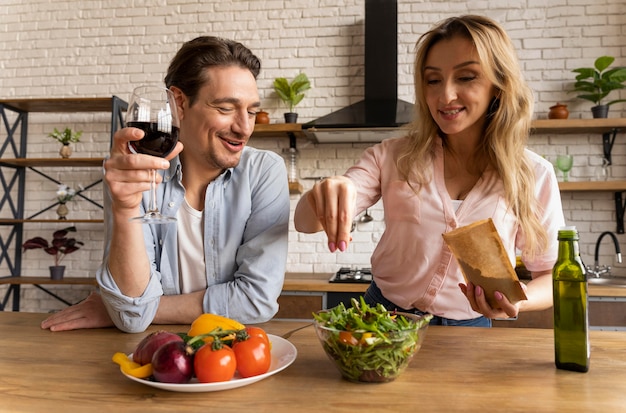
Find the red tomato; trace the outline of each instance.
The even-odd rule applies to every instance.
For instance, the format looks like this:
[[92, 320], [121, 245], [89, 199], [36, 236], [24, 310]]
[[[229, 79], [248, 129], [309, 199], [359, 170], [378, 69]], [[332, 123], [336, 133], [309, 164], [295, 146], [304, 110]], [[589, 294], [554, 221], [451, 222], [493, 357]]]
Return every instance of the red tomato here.
[[195, 374], [199, 382], [204, 383], [209, 383], [227, 381], [232, 379], [237, 368], [235, 354], [232, 348], [224, 345], [218, 350], [213, 350], [212, 343], [203, 345], [195, 354], [194, 359], [194, 368]]
[[356, 346], [359, 342], [353, 335], [351, 332], [345, 331], [340, 331], [339, 334], [339, 342], [348, 345]]
[[241, 341], [236, 341], [233, 346], [234, 351], [237, 363], [237, 369], [242, 377], [250, 377], [266, 373], [269, 369], [271, 362], [271, 356], [270, 345], [260, 337], [256, 336], [250, 336], [247, 340]]
[[262, 339], [269, 344], [270, 342], [268, 337], [266, 333], [262, 328], [253, 326], [249, 326], [245, 328], [246, 331], [250, 337], [258, 337]]

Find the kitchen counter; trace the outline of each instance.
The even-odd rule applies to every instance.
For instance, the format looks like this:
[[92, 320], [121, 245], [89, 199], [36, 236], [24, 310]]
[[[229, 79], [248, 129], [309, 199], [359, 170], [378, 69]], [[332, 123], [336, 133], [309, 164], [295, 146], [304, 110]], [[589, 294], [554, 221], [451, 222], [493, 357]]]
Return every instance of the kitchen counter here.
[[[333, 273], [286, 273], [283, 287], [283, 291], [330, 292], [365, 292], [367, 288], [368, 284], [360, 283], [329, 283], [328, 281]], [[602, 296], [617, 297], [626, 297], [626, 287], [605, 286], [595, 285], [589, 285], [589, 293], [590, 297], [598, 297]]]
[[[465, 412], [508, 411], [552, 412], [557, 411], [622, 411], [626, 403], [626, 393], [620, 389], [626, 381], [626, 332], [591, 331], [591, 366], [588, 374], [557, 370], [555, 366], [552, 330], [499, 328], [429, 327], [422, 348], [403, 375], [394, 382], [383, 384], [360, 384], [344, 381], [324, 353], [312, 327], [294, 333], [289, 339], [297, 348], [299, 354], [293, 364], [277, 374], [251, 385], [235, 389], [209, 393], [179, 393], [156, 389], [130, 380], [122, 375], [110, 358], [116, 351], [131, 352], [146, 334], [125, 334], [113, 328], [52, 333], [38, 327], [47, 314], [2, 312], [0, 316], [0, 375], [1, 410], [25, 412], [116, 412], [233, 411], [290, 412], [294, 411], [371, 412], [461, 411]], [[272, 321], [261, 326], [271, 334], [279, 335], [306, 323]], [[188, 330], [188, 326], [151, 326], [148, 331], [160, 329], [176, 332]]]
[[329, 280], [333, 275], [333, 273], [288, 273], [285, 274], [285, 280], [283, 286], [283, 291], [321, 292], [365, 292], [369, 284], [365, 283], [330, 283]]

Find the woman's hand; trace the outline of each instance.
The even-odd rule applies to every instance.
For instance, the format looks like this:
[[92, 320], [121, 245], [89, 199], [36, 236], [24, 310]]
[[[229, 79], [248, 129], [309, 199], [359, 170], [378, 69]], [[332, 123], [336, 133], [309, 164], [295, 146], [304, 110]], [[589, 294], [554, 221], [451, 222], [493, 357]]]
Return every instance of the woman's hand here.
[[[487, 302], [484, 291], [482, 287], [473, 285], [470, 281], [468, 284], [459, 284], [460, 289], [464, 293], [470, 304], [473, 310], [484, 315], [486, 317], [491, 319], [504, 318], [514, 318], [518, 316], [520, 310], [519, 306], [521, 302], [514, 304], [511, 303], [505, 295], [497, 291], [493, 294], [500, 307], [501, 308], [493, 309]], [[524, 283], [520, 283], [523, 290], [526, 292], [527, 288]]]
[[520, 311], [539, 311], [551, 308], [553, 299], [552, 294], [552, 271], [549, 270], [531, 273], [532, 279], [529, 283], [519, 282], [528, 299], [512, 304], [502, 293], [498, 292], [494, 294], [496, 299], [502, 309], [494, 309], [489, 306], [484, 295], [484, 290], [479, 286], [475, 286], [471, 283], [466, 284], [459, 284], [460, 290], [464, 293], [471, 305], [473, 310], [478, 312], [489, 318], [516, 318]]
[[333, 176], [325, 179], [315, 184], [312, 189], [305, 194], [296, 207], [295, 221], [296, 227], [301, 232], [313, 233], [323, 229], [328, 237], [328, 247], [331, 252], [338, 250], [345, 251], [351, 239], [351, 230], [353, 218], [355, 214], [356, 188], [354, 184], [350, 179], [343, 176]]

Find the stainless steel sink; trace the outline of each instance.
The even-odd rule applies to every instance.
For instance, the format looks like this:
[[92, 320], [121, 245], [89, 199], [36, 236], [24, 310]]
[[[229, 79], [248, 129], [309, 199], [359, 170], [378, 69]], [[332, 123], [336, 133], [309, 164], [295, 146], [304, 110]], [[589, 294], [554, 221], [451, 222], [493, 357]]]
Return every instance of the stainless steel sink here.
[[602, 277], [598, 278], [592, 277], [588, 277], [588, 285], [593, 285], [611, 287], [621, 287], [626, 288], [626, 277]]

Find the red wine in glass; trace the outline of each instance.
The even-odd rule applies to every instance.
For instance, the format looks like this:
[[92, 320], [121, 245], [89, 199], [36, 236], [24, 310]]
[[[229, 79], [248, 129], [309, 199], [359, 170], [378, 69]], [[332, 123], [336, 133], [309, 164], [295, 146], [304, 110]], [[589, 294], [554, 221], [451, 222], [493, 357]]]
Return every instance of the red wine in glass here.
[[[169, 89], [153, 85], [136, 87], [130, 98], [126, 115], [126, 126], [138, 128], [144, 131], [144, 137], [140, 140], [128, 142], [128, 147], [131, 152], [137, 154], [144, 154], [157, 157], [165, 157], [173, 151], [178, 141], [180, 123], [177, 114], [177, 108], [174, 94]], [[157, 197], [156, 170], [150, 170], [151, 183], [149, 195], [149, 204], [145, 207], [146, 213], [142, 216], [130, 220], [149, 224], [157, 224], [175, 222], [175, 217], [162, 215], [159, 211], [157, 204]]]
[[160, 131], [157, 122], [132, 121], [127, 124], [128, 127], [134, 127], [142, 130], [146, 133], [141, 140], [128, 142], [131, 150], [136, 153], [145, 154], [160, 157], [166, 157], [175, 147], [178, 140], [179, 128], [172, 125], [170, 132]]

